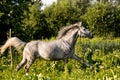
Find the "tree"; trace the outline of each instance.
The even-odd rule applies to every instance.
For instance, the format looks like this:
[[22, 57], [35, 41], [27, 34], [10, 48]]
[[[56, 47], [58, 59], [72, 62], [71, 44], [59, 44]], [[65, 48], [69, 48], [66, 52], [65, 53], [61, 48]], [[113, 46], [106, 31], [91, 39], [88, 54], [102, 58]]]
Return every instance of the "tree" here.
[[[108, 3], [103, 4], [105, 3], [98, 3], [96, 4], [92, 7], [88, 8], [87, 12], [82, 17], [88, 24], [89, 27], [93, 32], [95, 34], [98, 36], [102, 36], [106, 37], [108, 36], [108, 37], [111, 36], [118, 36], [119, 33], [118, 32], [119, 26], [117, 26], [118, 24], [118, 17], [120, 18], [117, 14], [116, 17], [113, 12], [113, 8], [112, 5], [107, 2]], [[119, 11], [115, 5], [116, 12], [117, 11], [116, 13], [119, 14]], [[109, 36], [108, 35], [109, 34]]]
[[0, 25], [1, 25], [0, 29], [2, 33], [0, 33], [2, 37], [5, 37], [0, 39], [1, 43], [3, 41], [1, 39], [5, 40], [6, 38], [7, 40], [7, 35], [6, 35], [8, 30], [11, 28], [12, 30], [12, 35], [14, 36], [15, 33], [19, 34], [15, 31], [18, 31], [17, 28], [18, 30], [21, 25], [22, 20], [24, 19], [24, 15], [23, 14], [24, 10], [28, 10], [29, 3], [32, 3], [31, 0], [23, 1], [25, 0], [18, 0], [20, 1], [16, 0], [12, 1], [14, 0], [3, 0], [1, 1], [0, 2], [0, 13], [3, 15], [0, 15]]
[[81, 8], [77, 8], [75, 5], [71, 4], [70, 3], [68, 0], [59, 0], [57, 1], [59, 2], [55, 3], [49, 7], [46, 8], [43, 12], [43, 13], [45, 16], [45, 20], [47, 25], [45, 25], [48, 30], [47, 32], [52, 32], [51, 35], [53, 36], [57, 34], [59, 29], [64, 26], [75, 23], [79, 21], [80, 21], [80, 17], [82, 13]]
[[23, 34], [22, 35], [20, 34], [21, 36], [26, 35], [23, 37], [26, 37], [27, 40], [36, 39], [42, 38], [40, 34], [36, 33], [40, 31], [41, 31], [42, 27], [40, 25], [41, 22], [40, 21], [41, 12], [40, 8], [42, 4], [41, 5], [41, 0], [38, 0], [33, 3], [35, 4], [30, 4], [28, 8], [30, 10], [28, 11], [24, 11], [24, 15], [25, 17], [22, 21], [21, 32], [23, 32]]
[[38, 28], [36, 26], [38, 25], [39, 27], [39, 20], [35, 20], [39, 18], [41, 4], [41, 0], [35, 0], [37, 1], [29, 0], [25, 1], [26, 0], [4, 0], [0, 2], [0, 14], [1, 12], [0, 21], [1, 26], [2, 24], [0, 31], [1, 29], [2, 34], [0, 33], [3, 37], [3, 33], [5, 38], [3, 38], [4, 41], [7, 37], [6, 32], [7, 34], [7, 32], [11, 27], [12, 31], [12, 36], [16, 36], [24, 40], [32, 39], [34, 38], [33, 36]]

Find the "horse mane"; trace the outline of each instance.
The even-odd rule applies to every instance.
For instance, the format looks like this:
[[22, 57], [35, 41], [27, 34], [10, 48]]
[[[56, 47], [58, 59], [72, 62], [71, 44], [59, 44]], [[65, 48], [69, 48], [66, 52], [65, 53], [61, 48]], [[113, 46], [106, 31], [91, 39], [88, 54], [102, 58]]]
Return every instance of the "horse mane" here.
[[63, 37], [65, 34], [66, 36], [66, 34], [69, 30], [74, 29], [79, 27], [78, 24], [72, 24], [74, 25], [66, 26], [62, 27], [60, 31], [58, 33], [57, 39], [59, 39]]

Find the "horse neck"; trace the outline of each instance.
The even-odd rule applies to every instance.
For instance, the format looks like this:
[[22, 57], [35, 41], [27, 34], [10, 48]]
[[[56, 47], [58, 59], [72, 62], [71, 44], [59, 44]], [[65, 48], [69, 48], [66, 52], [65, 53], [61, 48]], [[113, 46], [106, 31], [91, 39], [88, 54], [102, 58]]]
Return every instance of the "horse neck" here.
[[71, 33], [66, 35], [66, 36], [63, 37], [64, 41], [65, 41], [72, 47], [74, 47], [78, 37], [78, 30], [76, 30], [72, 32]]

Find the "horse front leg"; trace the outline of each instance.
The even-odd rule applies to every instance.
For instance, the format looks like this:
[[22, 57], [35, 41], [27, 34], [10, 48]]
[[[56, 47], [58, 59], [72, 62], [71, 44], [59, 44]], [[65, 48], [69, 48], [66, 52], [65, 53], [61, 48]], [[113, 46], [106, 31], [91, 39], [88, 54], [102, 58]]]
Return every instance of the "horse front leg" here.
[[67, 65], [68, 61], [68, 58], [64, 58], [64, 64], [65, 62], [64, 69], [65, 77], [67, 72], [68, 73], [69, 72], [68, 67], [68, 63]]
[[72, 58], [79, 61], [84, 64], [91, 69], [93, 68], [91, 65], [86, 62], [81, 58], [78, 56], [74, 54], [73, 55], [71, 58]]

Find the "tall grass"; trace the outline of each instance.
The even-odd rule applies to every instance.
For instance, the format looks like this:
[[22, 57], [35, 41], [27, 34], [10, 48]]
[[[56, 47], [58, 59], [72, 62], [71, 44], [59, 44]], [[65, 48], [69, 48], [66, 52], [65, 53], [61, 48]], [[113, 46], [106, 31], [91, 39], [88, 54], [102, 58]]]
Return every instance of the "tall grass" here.
[[[12, 48], [13, 58], [13, 67], [9, 66], [11, 65], [11, 58], [9, 53], [7, 51], [6, 54], [4, 56], [0, 56], [0, 80], [120, 80], [120, 38], [118, 38], [110, 40], [99, 38], [95, 38], [91, 40], [87, 39], [83, 39], [79, 38], [76, 44], [75, 49], [75, 53], [81, 57], [85, 59], [84, 60], [91, 64], [94, 68], [93, 70], [92, 70], [88, 68], [84, 65], [77, 61], [70, 58], [68, 64], [66, 64], [62, 61], [45, 61], [40, 59], [36, 59], [36, 60], [29, 70], [28, 74], [24, 74], [23, 68], [18, 72], [15, 71], [15, 69], [18, 63], [21, 61], [22, 57], [22, 53], [20, 52], [18, 52]], [[53, 41], [53, 38], [52, 39]]]

